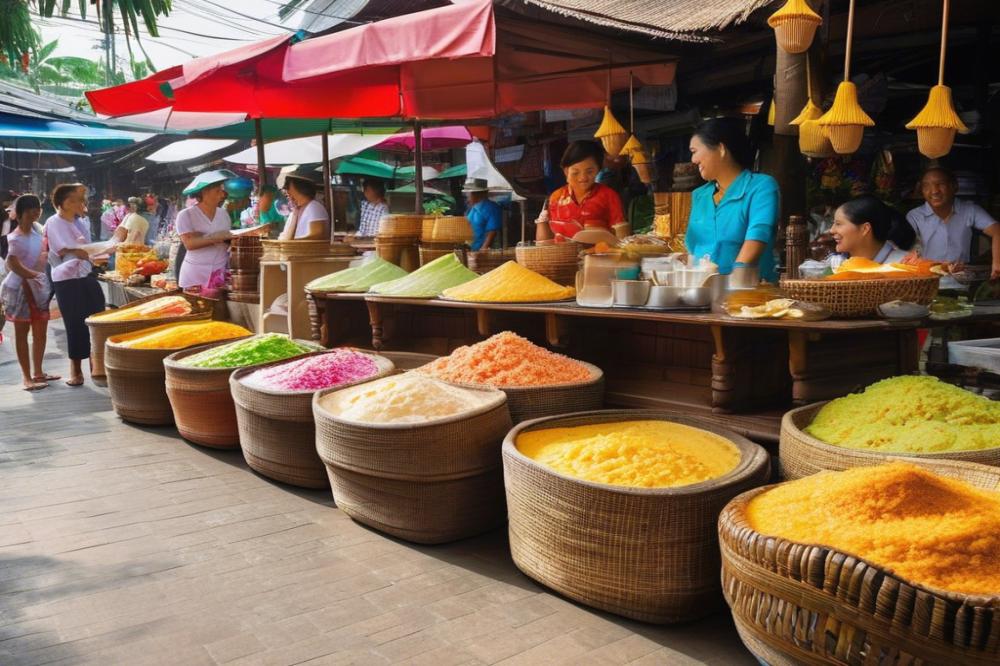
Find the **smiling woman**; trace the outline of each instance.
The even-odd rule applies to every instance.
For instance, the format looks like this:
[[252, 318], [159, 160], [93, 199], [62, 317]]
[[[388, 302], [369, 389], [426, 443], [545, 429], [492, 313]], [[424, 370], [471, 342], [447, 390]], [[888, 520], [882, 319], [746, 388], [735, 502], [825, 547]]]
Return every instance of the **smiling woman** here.
[[[604, 161], [604, 151], [599, 143], [592, 141], [574, 141], [568, 146], [560, 162], [568, 184], [553, 192], [548, 202], [549, 222], [538, 222], [536, 238], [543, 240], [551, 237], [550, 233], [555, 233], [557, 237], [571, 238], [587, 227], [595, 227], [610, 230], [624, 221], [624, 214], [619, 196], [614, 190], [595, 181]], [[623, 235], [629, 235], [626, 229]]]

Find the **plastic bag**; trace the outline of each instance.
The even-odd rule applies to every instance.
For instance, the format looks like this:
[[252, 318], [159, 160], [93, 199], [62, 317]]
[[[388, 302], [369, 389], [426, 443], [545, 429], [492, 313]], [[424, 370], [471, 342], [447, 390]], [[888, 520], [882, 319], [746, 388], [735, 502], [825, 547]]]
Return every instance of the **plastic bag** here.
[[812, 259], [808, 259], [798, 266], [799, 276], [802, 279], [812, 280], [821, 279], [830, 272], [830, 264], [826, 261], [819, 261]]

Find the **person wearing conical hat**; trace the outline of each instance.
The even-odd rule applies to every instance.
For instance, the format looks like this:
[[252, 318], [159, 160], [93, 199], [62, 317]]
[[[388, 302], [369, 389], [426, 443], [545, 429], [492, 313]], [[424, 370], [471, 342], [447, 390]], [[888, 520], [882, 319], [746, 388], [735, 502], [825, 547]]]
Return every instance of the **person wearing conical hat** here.
[[227, 197], [224, 187], [225, 181], [237, 175], [227, 170], [216, 170], [200, 174], [183, 191], [183, 195], [195, 198], [197, 203], [179, 212], [174, 225], [186, 250], [178, 279], [178, 285], [184, 289], [199, 288], [208, 289], [215, 273], [225, 270], [229, 262], [227, 241], [231, 238], [229, 215], [220, 207]]
[[473, 240], [470, 247], [473, 252], [490, 249], [503, 227], [502, 210], [499, 205], [489, 199], [489, 190], [487, 178], [468, 178], [462, 188], [462, 192], [467, 195], [469, 206], [466, 216], [473, 231]]
[[324, 206], [317, 199], [318, 188], [314, 173], [300, 168], [287, 173], [279, 174], [277, 185], [285, 190], [293, 207], [293, 212], [288, 216], [284, 229], [278, 237], [282, 240], [330, 240], [330, 217]]

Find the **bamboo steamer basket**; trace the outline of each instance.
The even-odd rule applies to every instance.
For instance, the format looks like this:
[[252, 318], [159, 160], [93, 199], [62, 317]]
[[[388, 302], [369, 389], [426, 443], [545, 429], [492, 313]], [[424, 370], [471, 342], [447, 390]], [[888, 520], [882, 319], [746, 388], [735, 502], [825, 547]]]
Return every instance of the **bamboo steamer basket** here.
[[402, 268], [410, 273], [420, 267], [417, 242], [415, 238], [386, 238], [379, 236], [376, 240], [376, 254], [381, 258]]
[[334, 256], [353, 256], [355, 252], [354, 248], [347, 244], [339, 242], [331, 242], [327, 240], [274, 240], [262, 239], [261, 243], [263, 248], [262, 261], [285, 261], [298, 258], [312, 258]]
[[779, 461], [783, 477], [790, 480], [804, 477], [825, 470], [840, 471], [854, 467], [873, 466], [884, 463], [891, 458], [902, 456], [924, 460], [956, 460], [1000, 467], [1000, 442], [993, 448], [981, 450], [953, 451], [937, 453], [881, 452], [854, 449], [831, 445], [804, 432], [805, 428], [813, 421], [819, 412], [827, 403], [822, 402], [791, 410], [783, 416], [780, 430]]
[[420, 237], [422, 242], [433, 243], [448, 243], [459, 244], [471, 242], [475, 236], [468, 220], [465, 216], [427, 216], [423, 219]]
[[248, 271], [259, 271], [259, 264], [263, 255], [263, 246], [260, 238], [249, 236], [237, 236], [232, 239], [230, 246], [230, 268], [235, 271], [237, 270]]
[[[723, 589], [741, 639], [751, 652], [771, 666], [796, 666], [800, 664], [869, 664], [883, 666], [926, 664], [996, 665], [1000, 660], [1000, 595], [976, 596], [938, 590], [901, 578], [890, 570], [855, 555], [824, 546], [804, 544], [758, 533], [749, 524], [745, 515], [748, 502], [773, 485], [744, 492], [725, 507], [719, 519]], [[899, 458], [984, 489], [1000, 490], [1000, 468], [959, 461]]]
[[316, 425], [316, 448], [326, 467], [336, 505], [355, 520], [386, 533], [412, 542], [429, 544], [450, 542], [488, 531], [502, 524], [505, 516], [502, 473], [500, 463], [500, 445], [511, 424], [504, 393], [490, 389], [478, 389], [491, 400], [475, 411], [423, 424], [362, 424], [339, 419], [322, 406], [323, 398], [338, 389], [317, 392], [312, 403]]
[[239, 271], [233, 270], [230, 275], [230, 280], [231, 290], [241, 292], [255, 292], [259, 291], [259, 271]]
[[428, 216], [416, 214], [391, 214], [381, 217], [375, 238], [381, 237], [387, 239], [393, 238], [402, 239], [419, 239], [422, 232], [424, 221]]
[[835, 317], [856, 318], [875, 316], [878, 305], [897, 299], [929, 306], [937, 294], [939, 280], [938, 276], [908, 278], [887, 278], [867, 280], [833, 281], [821, 280], [787, 279], [780, 280], [780, 287], [790, 298], [825, 306]]
[[[125, 421], [146, 425], [169, 425], [174, 423], [174, 416], [165, 388], [164, 359], [180, 349], [134, 349], [120, 344], [121, 335], [110, 337], [106, 344], [106, 366], [109, 393], [114, 411]], [[241, 338], [231, 338], [221, 342], [233, 342]], [[154, 328], [161, 329], [171, 325], [165, 325]]]
[[[313, 391], [293, 392], [270, 391], [250, 386], [242, 382], [247, 376], [264, 368], [287, 364], [291, 360], [331, 353], [324, 351], [238, 370], [231, 375], [229, 381], [236, 412], [240, 446], [249, 467], [267, 478], [305, 488], [325, 488], [330, 486], [325, 467], [316, 450], [316, 432], [312, 409]], [[365, 353], [377, 364], [376, 374], [361, 380], [338, 385], [338, 389], [370, 381], [391, 373], [396, 369], [391, 361], [383, 357]]]
[[[718, 571], [719, 557], [716, 523], [723, 506], [738, 494], [768, 481], [769, 455], [756, 444], [709, 421], [656, 410], [606, 410], [563, 415], [521, 423], [508, 434], [502, 448], [512, 556], [517, 567], [529, 577], [580, 603], [644, 622], [667, 623], [691, 620], [711, 613], [721, 606]], [[599, 484], [565, 476], [521, 454], [514, 445], [519, 434], [542, 429], [648, 419], [663, 420], [700, 428], [725, 437], [741, 451], [741, 461], [733, 471], [714, 480], [676, 488], [634, 488]]]
[[[166, 357], [163, 362], [165, 373], [165, 386], [178, 431], [187, 440], [210, 448], [231, 449], [239, 447], [239, 433], [235, 407], [229, 383], [230, 374], [242, 368], [191, 368], [180, 363], [184, 358], [233, 341], [227, 340], [178, 351]], [[295, 340], [303, 343], [307, 341]]]
[[511, 248], [499, 250], [494, 249], [482, 250], [467, 254], [468, 268], [474, 272], [481, 275], [497, 268], [507, 262], [516, 259], [515, 250]]
[[517, 263], [546, 277], [560, 285], [574, 285], [578, 268], [580, 245], [573, 242], [565, 242], [546, 245], [520, 245], [514, 249]]
[[215, 301], [188, 294], [181, 291], [172, 291], [145, 297], [129, 303], [118, 310], [124, 310], [133, 308], [164, 296], [181, 296], [191, 304], [192, 310], [191, 314], [179, 316], [129, 321], [118, 321], [104, 322], [91, 316], [84, 320], [90, 330], [91, 348], [92, 376], [100, 378], [105, 376], [105, 365], [104, 358], [106, 341], [109, 337], [155, 327], [164, 324], [214, 319]]

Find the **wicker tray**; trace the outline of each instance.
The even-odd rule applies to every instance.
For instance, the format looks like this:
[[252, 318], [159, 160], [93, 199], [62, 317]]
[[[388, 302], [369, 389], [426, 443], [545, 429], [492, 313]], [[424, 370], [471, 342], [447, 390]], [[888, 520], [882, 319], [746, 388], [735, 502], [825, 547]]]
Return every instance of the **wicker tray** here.
[[514, 248], [507, 248], [509, 249], [497, 250], [493, 249], [470, 252], [467, 259], [469, 269], [481, 275], [497, 268], [507, 262], [516, 259]]
[[468, 219], [463, 216], [427, 216], [423, 218], [420, 237], [423, 242], [454, 243], [465, 243], [473, 240], [474, 234]]
[[221, 368], [213, 369], [188, 367], [179, 363], [183, 358], [217, 346], [234, 342], [227, 340], [178, 351], [165, 358], [163, 363], [165, 370], [165, 386], [178, 430], [184, 438], [194, 443], [213, 448], [231, 449], [239, 447], [239, 434], [235, 407], [229, 383], [230, 375], [240, 368]]
[[[528, 576], [574, 600], [630, 618], [657, 623], [687, 621], [712, 613], [722, 605], [718, 572], [719, 558], [716, 522], [722, 507], [739, 493], [766, 482], [769, 472], [768, 455], [762, 448], [740, 436], [704, 421], [670, 412], [646, 410], [610, 410], [571, 414], [523, 423], [510, 432], [502, 445], [511, 550], [515, 564]], [[637, 419], [665, 420], [701, 428], [723, 436], [740, 449], [743, 458], [735, 470], [715, 480], [678, 488], [644, 489], [597, 484], [565, 476], [520, 454], [514, 443], [521, 432], [554, 427], [567, 427]]]
[[[308, 488], [325, 488], [329, 486], [326, 470], [316, 451], [316, 435], [312, 407], [313, 392], [274, 392], [248, 386], [240, 380], [266, 367], [278, 366], [289, 363], [288, 359], [238, 370], [231, 375], [229, 381], [236, 412], [240, 446], [248, 466], [262, 475], [277, 481]], [[396, 368], [391, 361], [383, 357], [370, 355], [378, 367], [378, 373], [363, 380], [337, 386], [342, 388], [373, 380], [393, 372]], [[295, 359], [329, 353], [325, 351], [300, 356]]]
[[878, 305], [897, 299], [928, 306], [937, 294], [939, 278], [934, 276], [914, 278], [888, 278], [869, 280], [836, 281], [818, 280], [780, 280], [780, 287], [790, 298], [825, 306], [835, 317], [854, 318], [874, 316]]
[[546, 277], [560, 285], [574, 285], [578, 268], [578, 257], [581, 245], [571, 242], [564, 242], [547, 245], [519, 246], [515, 248], [515, 255], [517, 263]]
[[[750, 527], [744, 515], [748, 501], [767, 488], [760, 488], [742, 494], [727, 505], [719, 518], [723, 589], [741, 638], [751, 652], [770, 666], [796, 666], [800, 664], [868, 664], [887, 666], [926, 664], [950, 664], [972, 666], [1000, 663], [1000, 596], [980, 597], [940, 591], [915, 584], [861, 558], [828, 547], [802, 544], [760, 534]], [[1000, 489], [1000, 469], [966, 462], [906, 458], [911, 462], [982, 488]]]
[[132, 332], [169, 323], [187, 322], [212, 319], [217, 301], [187, 294], [181, 291], [172, 291], [148, 296], [131, 302], [118, 310], [123, 310], [135, 307], [164, 296], [183, 296], [192, 306], [192, 314], [181, 316], [131, 321], [105, 322], [90, 316], [85, 320], [90, 330], [91, 348], [92, 375], [97, 378], [105, 377], [104, 353], [106, 340], [111, 336]]
[[884, 453], [833, 446], [806, 433], [804, 429], [812, 422], [826, 402], [809, 405], [789, 411], [783, 416], [781, 425], [779, 461], [783, 478], [795, 479], [811, 475], [817, 472], [827, 470], [841, 471], [849, 468], [878, 465], [893, 457], [905, 456], [917, 459], [938, 460], [956, 460], [1000, 467], [1000, 441], [995, 448], [982, 450], [919, 454], [904, 452]]
[[499, 391], [483, 391], [492, 394], [493, 401], [477, 411], [427, 424], [360, 424], [338, 419], [320, 406], [323, 397], [336, 390], [318, 392], [312, 401], [316, 425], [316, 448], [327, 469], [336, 505], [354, 519], [393, 536], [419, 543], [444, 543], [488, 531], [502, 524], [504, 517], [503, 484], [500, 463], [500, 444], [511, 423], [505, 396]]
[[261, 241], [263, 249], [262, 261], [283, 261], [296, 258], [311, 258], [331, 256], [353, 256], [355, 252], [354, 248], [347, 244], [338, 242], [332, 243], [326, 240], [269, 240], [265, 239]]

